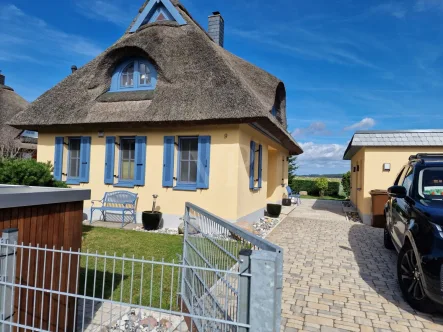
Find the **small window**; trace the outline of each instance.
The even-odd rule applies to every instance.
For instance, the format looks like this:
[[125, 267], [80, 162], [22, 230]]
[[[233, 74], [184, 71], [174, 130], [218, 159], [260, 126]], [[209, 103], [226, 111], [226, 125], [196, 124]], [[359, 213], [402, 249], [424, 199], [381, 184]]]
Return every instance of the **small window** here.
[[[262, 160], [263, 154], [262, 145], [252, 141], [250, 143], [250, 157], [249, 188], [252, 190], [259, 190], [262, 186]], [[281, 169], [283, 170], [284, 165]]]
[[191, 185], [195, 185], [197, 181], [197, 172], [198, 150], [198, 138], [193, 138], [183, 137], [179, 139], [179, 171], [178, 184]]
[[80, 155], [81, 139], [79, 138], [69, 138], [68, 149], [69, 149], [68, 160], [68, 180], [74, 180], [79, 179], [80, 175]]
[[122, 71], [121, 78], [120, 88], [130, 88], [134, 86], [134, 62], [131, 63], [125, 67], [126, 68]]
[[142, 59], [132, 59], [126, 61], [118, 66], [113, 75], [110, 90], [112, 92], [116, 92], [132, 90], [155, 90], [157, 78], [157, 73], [153, 65], [146, 60]]
[[135, 138], [122, 138], [120, 145], [120, 167], [119, 178], [121, 182], [130, 182], [134, 180], [135, 166]]

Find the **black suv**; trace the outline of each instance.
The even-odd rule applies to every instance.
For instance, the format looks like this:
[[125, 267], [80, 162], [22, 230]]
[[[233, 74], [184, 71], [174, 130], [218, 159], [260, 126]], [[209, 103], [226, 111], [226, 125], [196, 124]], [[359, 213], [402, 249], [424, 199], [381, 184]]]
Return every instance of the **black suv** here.
[[408, 303], [415, 309], [425, 312], [433, 312], [437, 310], [436, 303], [440, 308], [443, 303], [443, 154], [417, 154], [409, 158], [408, 164], [403, 167], [393, 186], [388, 189], [389, 199], [385, 207], [385, 213], [387, 224], [384, 234], [384, 244], [387, 249], [395, 249], [399, 252], [397, 267], [398, 280], [403, 294]]

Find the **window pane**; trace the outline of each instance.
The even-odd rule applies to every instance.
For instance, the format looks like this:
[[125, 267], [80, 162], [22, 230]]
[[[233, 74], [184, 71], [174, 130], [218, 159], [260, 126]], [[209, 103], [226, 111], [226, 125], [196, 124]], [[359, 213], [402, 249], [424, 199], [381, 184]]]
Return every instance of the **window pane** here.
[[130, 179], [130, 161], [122, 161], [121, 168], [122, 175], [121, 176], [122, 179], [126, 180]]
[[193, 139], [191, 140], [190, 141], [190, 160], [192, 160], [196, 161], [198, 158], [198, 139]]
[[180, 168], [180, 182], [189, 182], [189, 178], [188, 174], [189, 170], [189, 162], [187, 161], [181, 161]]
[[187, 139], [182, 139], [180, 144], [181, 152], [181, 160], [189, 160], [189, 140]]
[[190, 164], [189, 181], [192, 182], [196, 182], [197, 178], [197, 161], [191, 161]]
[[134, 77], [134, 63], [130, 63], [122, 72], [121, 77], [121, 87], [129, 87], [133, 86], [134, 82], [133, 83]]
[[120, 173], [121, 171], [120, 178], [122, 180], [134, 180], [135, 165], [134, 161], [135, 153], [135, 139], [131, 138], [122, 138], [121, 141], [121, 168]]
[[70, 139], [69, 142], [69, 158], [68, 173], [68, 177], [75, 178], [79, 177], [80, 159], [80, 139]]
[[150, 84], [151, 79], [150, 75], [150, 71], [147, 65], [143, 63], [140, 63], [139, 69], [140, 75], [140, 85], [146, 85]]

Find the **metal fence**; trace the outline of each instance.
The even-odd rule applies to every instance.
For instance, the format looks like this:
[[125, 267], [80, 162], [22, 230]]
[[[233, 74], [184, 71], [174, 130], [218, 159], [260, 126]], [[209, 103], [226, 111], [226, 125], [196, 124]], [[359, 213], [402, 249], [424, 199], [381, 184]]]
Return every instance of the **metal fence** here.
[[[222, 219], [190, 203], [186, 202], [183, 261], [185, 268], [182, 275], [181, 298], [186, 309], [194, 316], [206, 317], [205, 319], [194, 318], [191, 323], [199, 331], [267, 331], [279, 331], [280, 327], [281, 295], [283, 279], [283, 253], [281, 248]], [[232, 322], [228, 329], [226, 325], [227, 321]], [[207, 317], [212, 317], [213, 321], [207, 321]], [[220, 269], [228, 273], [218, 273]], [[201, 268], [211, 269], [203, 272]]]
[[119, 256], [115, 254], [84, 252], [20, 244], [14, 243], [14, 233], [4, 232], [0, 247], [0, 332], [17, 331], [152, 331], [279, 331], [282, 278], [282, 253], [280, 248], [221, 219], [187, 202], [185, 216], [185, 229], [183, 259], [178, 262], [157, 261], [152, 258]]

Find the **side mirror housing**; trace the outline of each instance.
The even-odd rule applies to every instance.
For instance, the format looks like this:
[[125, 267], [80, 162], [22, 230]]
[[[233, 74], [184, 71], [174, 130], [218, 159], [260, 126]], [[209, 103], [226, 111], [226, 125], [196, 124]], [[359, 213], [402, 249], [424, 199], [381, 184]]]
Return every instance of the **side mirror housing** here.
[[407, 195], [406, 188], [402, 186], [400, 186], [396, 185], [398, 186], [393, 186], [389, 188], [388, 189], [388, 193], [389, 197], [394, 198], [405, 198]]

